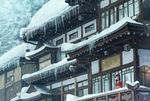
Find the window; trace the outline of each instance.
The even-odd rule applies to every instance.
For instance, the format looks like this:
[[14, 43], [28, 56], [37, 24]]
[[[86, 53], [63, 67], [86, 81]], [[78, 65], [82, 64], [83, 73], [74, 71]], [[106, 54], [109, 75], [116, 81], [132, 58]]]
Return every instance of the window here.
[[116, 0], [111, 0], [111, 3], [118, 1]]
[[101, 84], [101, 79], [102, 81], [101, 76], [98, 77], [94, 78], [93, 79], [92, 83], [93, 81], [93, 93], [96, 94], [94, 93], [98, 93], [102, 92], [101, 87], [102, 87]]
[[139, 13], [139, 0], [135, 0], [134, 3], [134, 5], [135, 15], [138, 15]]
[[123, 65], [126, 64], [133, 62], [133, 57], [134, 59], [133, 54], [133, 49], [129, 50], [131, 51], [123, 51], [122, 54], [122, 61]]
[[99, 72], [99, 60], [98, 60], [91, 62], [92, 74], [95, 74]]
[[126, 81], [133, 82], [134, 82], [134, 68], [133, 67], [129, 67], [122, 70], [122, 80], [125, 86], [126, 82]]
[[121, 71], [122, 70], [114, 72], [111, 74], [112, 85], [111, 83], [112, 90], [116, 89], [115, 84], [116, 84], [115, 77], [116, 79], [116, 74], [120, 74], [120, 78], [122, 82], [122, 78]]
[[109, 15], [108, 11], [102, 13], [101, 25], [102, 29], [104, 29], [108, 27], [109, 27], [109, 17], [108, 13]]
[[110, 90], [110, 75], [108, 74], [104, 75], [102, 77], [102, 91], [105, 92]]
[[78, 82], [77, 85], [77, 95], [80, 97], [88, 94], [88, 80], [83, 80], [85, 81]]
[[44, 56], [40, 58], [39, 59], [39, 65], [40, 69], [42, 69], [46, 67], [51, 64], [51, 54], [49, 54]]
[[123, 10], [123, 5], [120, 5], [119, 8], [119, 20], [120, 20], [124, 17]]
[[65, 86], [64, 87], [64, 101], [66, 100], [66, 96], [67, 94], [71, 94], [74, 95], [74, 91], [75, 85], [74, 84], [70, 84]]
[[78, 90], [78, 96], [80, 97], [86, 95], [88, 95], [88, 88], [84, 88], [86, 89], [82, 89]]
[[54, 45], [59, 46], [65, 42], [65, 34], [62, 34], [62, 35], [55, 37], [53, 40]]
[[69, 40], [70, 40], [74, 39], [78, 37], [78, 32], [75, 32], [69, 35]]
[[80, 39], [81, 39], [81, 27], [77, 27], [79, 28], [76, 28], [68, 32], [67, 33], [67, 42], [74, 42]]
[[101, 63], [102, 67], [102, 71], [110, 70], [110, 69], [120, 66], [120, 55], [116, 55], [109, 57], [102, 60]]
[[78, 87], [81, 87], [89, 85], [88, 84], [88, 80], [83, 81], [78, 83]]
[[140, 66], [144, 66], [145, 65], [150, 67], [150, 50], [147, 50], [142, 49], [138, 50], [139, 57], [140, 65]]
[[86, 27], [85, 28], [85, 33], [89, 32], [95, 29], [95, 28], [94, 24], [92, 24]]
[[116, 23], [117, 20], [116, 13], [117, 10], [116, 7], [110, 10], [110, 12], [111, 16], [110, 14], [111, 18], [111, 24], [110, 22], [111, 25], [115, 23]]
[[14, 71], [13, 70], [6, 73], [6, 87], [11, 86], [13, 84], [14, 80]]
[[68, 85], [64, 87], [64, 91], [68, 92], [73, 89], [75, 88], [74, 85], [75, 84], [71, 84], [69, 85]]
[[56, 46], [62, 44], [63, 42], [63, 38], [60, 39], [56, 41]]
[[127, 3], [128, 2], [124, 3], [124, 17], [128, 17], [128, 7]]
[[129, 0], [128, 2], [129, 10], [129, 17], [135, 16], [134, 15], [134, 9], [132, 8], [134, 8], [133, 4], [133, 0]]
[[109, 5], [109, 0], [101, 0], [100, 4], [101, 8], [103, 8]]

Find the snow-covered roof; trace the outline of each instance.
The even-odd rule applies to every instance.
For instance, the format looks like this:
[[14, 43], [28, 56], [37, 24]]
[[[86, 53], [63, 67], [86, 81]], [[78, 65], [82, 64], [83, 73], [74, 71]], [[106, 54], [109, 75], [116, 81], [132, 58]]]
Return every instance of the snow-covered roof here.
[[31, 59], [29, 57], [34, 55], [40, 52], [46, 48], [50, 48], [54, 49], [58, 48], [56, 46], [48, 45], [49, 44], [44, 44], [43, 46], [37, 49], [26, 53], [25, 55], [26, 59], [30, 59], [29, 60]]
[[81, 42], [75, 44], [71, 43], [65, 43], [61, 45], [61, 51], [64, 52], [71, 52], [79, 49], [87, 45], [91, 45], [91, 46], [97, 41], [115, 32], [119, 30], [125, 26], [126, 24], [131, 23], [135, 24], [139, 24], [141, 25], [142, 23], [137, 22], [132, 19], [128, 17], [126, 17], [124, 18], [116, 23], [116, 24], [111, 25], [110, 27], [106, 29], [101, 32], [94, 35], [88, 39]]
[[29, 90], [30, 86], [26, 87], [24, 87], [21, 89], [21, 93], [18, 93], [16, 97], [10, 100], [13, 101], [17, 101], [22, 100], [29, 101], [34, 100], [40, 98], [42, 94], [47, 95], [51, 95], [49, 92], [41, 88], [34, 85], [33, 87], [37, 90], [36, 91], [31, 93], [28, 93], [28, 88]]
[[78, 6], [73, 7], [69, 6], [68, 3], [65, 2], [65, 0], [48, 0], [50, 1], [46, 3], [42, 8], [38, 10], [31, 20], [30, 24], [25, 28], [22, 28], [20, 32], [20, 37], [24, 37], [23, 36], [24, 33], [27, 37], [29, 34], [29, 33], [37, 29], [41, 28], [43, 29], [46, 24], [51, 21], [56, 20], [57, 17], [60, 16], [62, 18], [60, 22], [60, 20], [58, 21], [54, 21], [54, 25], [56, 25], [60, 23], [62, 23], [63, 19], [64, 16], [62, 15], [69, 11], [77, 7]]
[[27, 45], [26, 43], [22, 43], [24, 44], [21, 44], [17, 46], [5, 53], [0, 57], [0, 68], [3, 68], [4, 70], [5, 64], [6, 66], [9, 62], [14, 60], [14, 61], [19, 58], [21, 57], [25, 57], [25, 55], [26, 51], [25, 51], [27, 47], [31, 50], [32, 50], [36, 47], [33, 45], [29, 44]]
[[76, 63], [76, 59], [70, 61], [66, 60], [69, 58], [66, 58], [61, 61], [53, 64], [52, 64], [45, 68], [31, 74], [27, 74], [23, 75], [22, 80], [25, 80], [26, 82], [26, 80], [35, 76], [37, 76], [39, 79], [41, 75], [43, 78], [43, 75], [47, 74], [45, 73], [50, 71], [54, 69], [55, 69], [55, 72], [57, 72], [57, 69], [63, 66], [68, 65], [75, 63]]

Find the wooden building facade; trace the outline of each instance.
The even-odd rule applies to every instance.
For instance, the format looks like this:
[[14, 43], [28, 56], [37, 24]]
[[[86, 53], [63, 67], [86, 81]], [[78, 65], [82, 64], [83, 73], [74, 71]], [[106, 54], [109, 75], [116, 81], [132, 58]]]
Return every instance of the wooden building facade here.
[[[119, 74], [124, 87], [127, 80], [128, 81], [133, 82], [137, 80], [140, 81], [140, 84], [149, 87], [150, 82], [149, 78], [150, 66], [149, 62], [150, 54], [150, 47], [148, 44], [150, 41], [150, 28], [149, 24], [150, 20], [149, 13], [150, 8], [148, 4], [149, 4], [149, 0], [89, 0], [66, 0], [71, 6], [79, 4], [78, 8], [79, 12], [77, 15], [70, 17], [70, 19], [65, 20], [63, 24], [56, 28], [56, 26], [46, 26], [44, 30], [38, 29], [36, 31], [30, 32], [31, 36], [25, 33], [23, 38], [25, 42], [30, 43], [33, 41], [38, 41], [37, 50], [44, 46], [45, 44], [54, 45], [58, 48], [54, 50], [51, 46], [46, 49], [40, 50], [35, 54], [29, 55], [29, 59], [33, 57], [39, 61], [39, 66], [41, 62], [42, 67], [35, 73], [36, 75], [23, 79], [30, 85], [41, 85], [49, 87], [49, 92], [53, 95], [58, 95], [53, 97], [38, 99], [41, 101], [66, 101], [66, 94], [72, 94], [80, 97], [88, 94], [92, 94], [109, 91], [115, 89], [115, 80], [116, 74]], [[62, 69], [58, 69], [59, 72], [54, 71], [57, 69], [52, 69], [39, 73], [44, 68], [50, 66], [51, 67], [56, 64], [68, 55], [70, 56], [68, 62], [76, 58], [76, 63], [70, 64], [66, 64], [58, 67], [64, 68]], [[64, 43], [72, 43], [76, 47], [70, 48], [70, 44], [62, 47], [68, 47], [68, 51], [66, 48], [66, 53], [62, 52], [61, 48]], [[124, 20], [128, 17], [132, 19], [131, 23], [129, 20]], [[52, 62], [46, 62], [46, 58], [51, 61]], [[95, 37], [95, 40], [91, 39]], [[97, 101], [103, 101], [102, 99]], [[40, 61], [41, 59], [45, 61]], [[87, 42], [86, 44], [85, 39]]]

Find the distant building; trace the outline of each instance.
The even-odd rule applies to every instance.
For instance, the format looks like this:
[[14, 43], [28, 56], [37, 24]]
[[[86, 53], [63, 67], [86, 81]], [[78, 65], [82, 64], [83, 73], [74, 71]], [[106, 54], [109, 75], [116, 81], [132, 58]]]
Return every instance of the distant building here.
[[[21, 88], [27, 85], [27, 83], [21, 80], [22, 75], [29, 73], [31, 73], [37, 71], [36, 64], [37, 64], [36, 61], [29, 61], [26, 59], [25, 58], [25, 50], [27, 46], [27, 44], [22, 44], [20, 45], [19, 45], [7, 52], [3, 54], [0, 58], [0, 101], [9, 101], [16, 96], [17, 93], [20, 92]], [[32, 49], [31, 50], [36, 46], [30, 45], [28, 46]]]
[[[26, 57], [31, 59], [37, 59], [38, 63], [39, 71], [35, 72], [31, 74], [24, 75], [22, 79], [30, 85], [30, 89], [25, 92], [21, 92], [19, 96], [15, 97], [19, 100], [28, 100], [30, 101], [34, 99], [41, 101], [66, 101], [66, 95], [69, 94], [75, 95], [81, 97], [89, 94], [93, 94], [110, 91], [118, 88], [116, 82], [116, 75], [119, 75], [119, 81], [122, 82], [121, 86], [125, 86], [125, 82], [128, 81], [133, 82], [137, 80], [142, 85], [149, 87], [150, 80], [149, 79], [149, 66], [150, 48], [148, 44], [150, 41], [150, 28], [149, 24], [150, 22], [149, 11], [150, 9], [148, 4], [149, 0], [79, 0], [66, 0], [69, 4], [69, 5], [65, 3], [65, 0], [60, 0], [59, 4], [56, 0], [51, 0], [40, 9], [33, 17], [30, 23], [27, 28], [22, 29], [21, 37], [23, 38], [26, 43], [37, 43], [37, 49], [26, 54]], [[137, 97], [133, 98], [131, 92], [123, 94], [125, 95], [121, 94], [120, 101], [125, 100], [127, 98], [137, 101], [143, 100]], [[137, 96], [144, 96], [145, 100], [146, 101], [150, 99], [145, 95], [137, 91]], [[87, 101], [106, 101], [106, 98], [99, 99], [95, 98], [96, 99], [84, 100]], [[43, 92], [37, 90], [35, 86], [38, 86]], [[115, 101], [115, 97], [112, 96], [111, 99]], [[27, 99], [20, 95], [26, 95]], [[38, 96], [32, 93], [36, 93], [40, 96]], [[48, 93], [44, 93], [48, 90]]]

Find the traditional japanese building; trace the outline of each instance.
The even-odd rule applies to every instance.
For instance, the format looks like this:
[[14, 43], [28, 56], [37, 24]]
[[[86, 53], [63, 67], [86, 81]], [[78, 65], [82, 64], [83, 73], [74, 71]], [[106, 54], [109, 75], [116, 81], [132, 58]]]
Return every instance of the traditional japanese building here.
[[[126, 81], [134, 82], [135, 81], [139, 81], [141, 85], [149, 87], [150, 80], [149, 79], [149, 67], [150, 47], [148, 44], [150, 40], [150, 26], [149, 22], [150, 22], [149, 12], [150, 8], [149, 4], [149, 0], [65, 0], [61, 0], [58, 2], [55, 0], [51, 0], [40, 9], [33, 17], [30, 24], [25, 28], [21, 30], [21, 36], [25, 42], [30, 43], [36, 44], [37, 46], [36, 50], [27, 53], [25, 58], [33, 59], [38, 61], [38, 65], [39, 71], [31, 74], [26, 74], [21, 78], [30, 85], [31, 89], [30, 90], [22, 94], [26, 94], [28, 99], [25, 99], [21, 97], [18, 97], [18, 100], [32, 100], [34, 98], [41, 101], [66, 101], [66, 95], [69, 94], [75, 95], [79, 97], [86, 95], [110, 91], [116, 89], [116, 76], [117, 74], [120, 82], [121, 82], [120, 87], [125, 86]], [[39, 87], [41, 89], [45, 92], [50, 91], [47, 93], [39, 92], [40, 96], [36, 96], [32, 93], [36, 93], [35, 86]], [[146, 100], [144, 101], [148, 101], [150, 99], [145, 96]], [[143, 99], [136, 98], [136, 101], [139, 101]], [[105, 100], [99, 99], [98, 101], [107, 101]], [[121, 97], [124, 101], [126, 97]], [[115, 101], [113, 97], [111, 101]], [[95, 100], [89, 100], [91, 101], [96, 101]], [[51, 10], [53, 7], [53, 11]]]
[[[27, 61], [29, 60], [25, 59], [25, 50], [27, 46], [27, 44], [25, 43], [20, 45], [19, 45], [10, 50], [2, 55], [0, 58], [0, 101], [9, 101], [16, 96], [16, 95], [22, 88], [23, 87], [27, 85], [27, 83], [23, 81], [22, 81], [21, 77], [25, 74], [27, 73], [31, 73], [37, 71], [37, 65], [36, 67], [37, 62], [32, 60], [33, 61]], [[32, 50], [36, 47], [33, 45], [28, 45], [28, 47], [31, 51]], [[31, 67], [33, 68], [30, 68]]]

